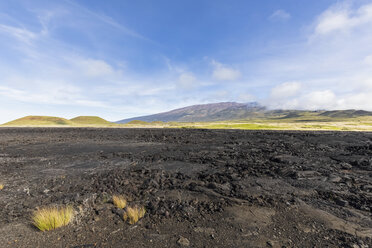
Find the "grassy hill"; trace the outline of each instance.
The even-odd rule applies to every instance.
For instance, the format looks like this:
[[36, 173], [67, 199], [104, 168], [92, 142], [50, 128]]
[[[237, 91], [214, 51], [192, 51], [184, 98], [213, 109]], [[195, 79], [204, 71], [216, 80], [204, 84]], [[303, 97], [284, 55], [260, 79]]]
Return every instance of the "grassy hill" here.
[[69, 120], [71, 121], [76, 125], [88, 125], [107, 126], [113, 125], [114, 124], [104, 119], [97, 116], [79, 116]]
[[117, 124], [112, 123], [103, 119], [99, 117], [93, 116], [81, 116], [74, 118], [70, 120], [64, 118], [47, 116], [28, 116], [3, 124], [2, 126], [26, 127], [42, 127], [46, 126], [55, 127], [61, 126], [70, 127], [68, 126], [75, 127], [83, 127], [87, 126], [88, 127], [92, 126], [103, 127], [117, 126]]
[[365, 116], [371, 116], [372, 114], [371, 112], [362, 110], [338, 110], [334, 111], [326, 111], [320, 114], [320, 115], [325, 116], [337, 118], [347, 118]]
[[220, 129], [238, 129], [261, 130], [327, 130], [350, 131], [372, 131], [372, 116], [371, 112], [356, 110], [328, 111], [307, 111], [285, 110], [274, 110], [276, 111], [256, 112], [253, 117], [237, 120], [212, 121], [186, 122], [166, 122], [156, 121], [148, 122], [141, 120], [133, 120], [125, 124], [118, 124], [109, 122], [99, 117], [93, 116], [80, 116], [70, 120], [58, 117], [40, 116], [28, 116], [6, 123], [1, 126], [26, 127], [116, 127], [139, 128], [187, 128]]
[[73, 125], [73, 122], [67, 119], [58, 117], [44, 116], [25, 116], [27, 117], [20, 118], [9, 122], [4, 124], [4, 126], [69, 126]]
[[151, 124], [145, 121], [137, 120], [133, 120], [125, 124], [130, 125], [147, 125]]

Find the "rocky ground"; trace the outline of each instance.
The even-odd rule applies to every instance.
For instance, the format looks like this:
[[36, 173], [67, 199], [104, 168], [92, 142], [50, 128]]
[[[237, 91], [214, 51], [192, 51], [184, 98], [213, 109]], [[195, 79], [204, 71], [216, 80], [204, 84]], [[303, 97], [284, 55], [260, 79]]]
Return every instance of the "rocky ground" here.
[[[234, 247], [347, 247], [364, 248], [372, 246], [372, 133], [352, 132], [314, 132], [160, 129], [6, 128], [0, 128], [0, 182], [5, 186], [0, 192], [0, 247]], [[71, 205], [75, 208], [75, 220], [69, 225], [53, 231], [41, 232], [32, 226], [30, 216], [38, 206]], [[112, 194], [124, 194], [132, 204], [144, 205], [147, 210], [145, 217], [133, 226], [123, 221], [122, 212], [114, 207], [111, 201]]]

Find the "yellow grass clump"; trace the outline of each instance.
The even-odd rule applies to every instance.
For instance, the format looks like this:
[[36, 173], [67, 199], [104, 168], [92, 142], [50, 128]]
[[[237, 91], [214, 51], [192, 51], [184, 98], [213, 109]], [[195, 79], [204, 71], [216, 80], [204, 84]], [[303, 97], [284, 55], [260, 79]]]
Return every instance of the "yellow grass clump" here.
[[67, 207], [46, 207], [36, 210], [33, 214], [32, 219], [33, 223], [38, 229], [42, 231], [46, 231], [53, 230], [60, 227], [65, 226], [72, 220], [74, 214], [73, 213], [73, 208], [69, 206]]
[[0, 189], [1, 191], [4, 187], [4, 185], [2, 184], [0, 184]]
[[114, 195], [112, 198], [113, 204], [117, 207], [121, 209], [125, 208], [127, 204], [127, 201], [123, 196], [119, 195]]
[[146, 212], [145, 208], [144, 207], [140, 207], [134, 206], [136, 207], [127, 207], [126, 211], [123, 216], [125, 222], [126, 221], [128, 220], [129, 224], [133, 224], [137, 223], [139, 219], [143, 218]]

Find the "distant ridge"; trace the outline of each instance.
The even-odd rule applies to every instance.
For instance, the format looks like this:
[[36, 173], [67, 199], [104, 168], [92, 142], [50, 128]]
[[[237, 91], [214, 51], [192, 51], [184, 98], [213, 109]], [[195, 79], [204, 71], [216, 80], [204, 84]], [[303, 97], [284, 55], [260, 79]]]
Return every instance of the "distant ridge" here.
[[264, 111], [265, 107], [260, 106], [257, 102], [246, 103], [226, 102], [222, 102], [220, 103], [215, 103], [196, 105], [181, 108], [162, 113], [152, 115], [136, 117], [122, 120], [116, 122], [121, 124], [130, 122], [134, 120], [144, 121], [149, 122], [158, 121], [169, 122], [173, 121], [178, 122], [192, 122], [229, 120], [246, 118], [247, 116], [251, 116], [255, 115], [255, 113]]
[[[216, 103], [197, 105], [181, 108], [158, 114], [137, 117], [126, 119], [113, 123], [96, 116], [79, 116], [69, 120], [64, 118], [49, 116], [27, 116], [6, 123], [0, 126], [11, 127], [79, 127], [115, 127], [152, 126], [156, 127], [165, 126], [181, 126], [190, 122], [207, 122], [212, 123], [217, 121], [260, 122], [290, 122], [295, 123], [318, 122], [324, 123], [327, 122], [356, 121], [362, 125], [371, 125], [367, 122], [360, 122], [371, 119], [372, 112], [361, 110], [333, 110], [329, 111], [323, 110], [314, 111], [298, 110], [269, 110], [255, 102], [249, 103], [222, 102]], [[117, 125], [119, 124], [128, 124], [126, 125]]]
[[361, 110], [335, 110], [333, 111], [326, 111], [321, 114], [323, 116], [333, 117], [340, 118], [345, 118], [364, 116], [371, 116], [372, 112]]
[[367, 116], [372, 116], [372, 112], [361, 110], [342, 110], [326, 111], [286, 110], [269, 110], [256, 102], [247, 103], [225, 102], [215, 103], [196, 105], [175, 109], [170, 111], [152, 115], [135, 117], [121, 120], [116, 122], [122, 124], [128, 123], [134, 121], [139, 121], [152, 122], [156, 121], [171, 122], [207, 122], [216, 121], [239, 120], [253, 119], [288, 120], [299, 121], [314, 120], [314, 118], [320, 121], [328, 121], [331, 119], [349, 118]]

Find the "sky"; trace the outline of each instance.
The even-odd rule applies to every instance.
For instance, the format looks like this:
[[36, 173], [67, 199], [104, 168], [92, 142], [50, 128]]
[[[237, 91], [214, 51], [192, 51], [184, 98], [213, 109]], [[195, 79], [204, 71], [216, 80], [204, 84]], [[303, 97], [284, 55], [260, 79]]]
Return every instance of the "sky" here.
[[110, 0], [106, 1], [94, 0], [0, 0], [0, 123], [29, 115], [44, 115], [71, 118], [81, 115], [96, 115], [112, 121], [138, 116], [162, 112], [189, 105], [228, 101], [241, 102], [257, 102], [271, 109], [359, 109], [372, 110], [372, 0], [316, 0], [265, 0], [259, 1], [229, 0]]

